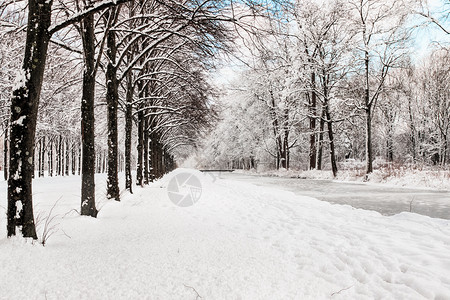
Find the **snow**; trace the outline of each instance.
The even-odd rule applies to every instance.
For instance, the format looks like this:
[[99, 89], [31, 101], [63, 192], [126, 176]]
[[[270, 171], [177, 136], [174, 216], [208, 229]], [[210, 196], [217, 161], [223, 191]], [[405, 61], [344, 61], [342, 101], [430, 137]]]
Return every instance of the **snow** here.
[[[28, 69], [27, 71], [20, 69], [17, 72], [14, 82], [13, 89], [12, 89], [13, 91], [16, 90], [26, 87], [26, 82], [29, 80], [30, 76]], [[16, 107], [16, 111], [18, 108], [20, 111], [20, 107]]]
[[381, 185], [393, 187], [400, 187], [428, 189], [450, 190], [450, 170], [437, 169], [422, 169], [422, 170], [403, 167], [396, 169], [382, 167], [373, 171], [367, 178], [364, 169], [345, 169], [339, 170], [336, 178], [333, 178], [331, 170], [306, 170], [301, 171], [292, 169], [288, 170], [284, 169], [264, 171], [246, 170], [236, 170], [235, 172], [240, 173], [259, 174], [257, 175], [295, 178], [344, 181], [347, 182], [364, 182], [373, 185]]
[[[97, 175], [97, 205], [100, 210], [97, 219], [78, 216], [74, 209], [79, 210], [80, 176], [37, 178], [33, 184], [36, 215], [46, 216], [57, 200], [53, 214], [58, 217], [49, 225], [54, 234], [48, 240], [45, 247], [19, 238], [6, 239], [5, 218], [0, 219], [0, 299], [105, 299], [199, 299], [252, 299], [450, 299], [450, 232], [449, 221], [408, 213], [387, 217], [374, 212], [331, 204], [277, 189], [252, 185], [248, 183], [221, 179], [191, 170], [179, 169], [145, 188], [136, 187], [133, 195], [122, 193], [122, 202], [105, 199], [106, 175]], [[178, 207], [169, 200], [166, 187], [171, 178], [179, 172], [191, 172], [200, 179], [203, 188], [200, 200], [191, 207]], [[6, 207], [6, 199], [0, 198], [0, 211]], [[6, 195], [6, 183], [1, 181], [0, 190]], [[42, 224], [37, 231], [42, 236]]]
[[26, 116], [20, 116], [17, 120], [12, 123], [15, 124], [16, 124], [20, 126], [23, 126], [23, 123], [26, 118]]

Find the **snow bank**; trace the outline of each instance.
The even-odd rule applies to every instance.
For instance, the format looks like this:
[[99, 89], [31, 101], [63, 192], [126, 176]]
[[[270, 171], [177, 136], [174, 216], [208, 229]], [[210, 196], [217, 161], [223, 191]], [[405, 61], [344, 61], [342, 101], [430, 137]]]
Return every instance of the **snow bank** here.
[[[103, 196], [105, 176], [97, 177], [98, 198], [101, 209], [97, 219], [79, 216], [71, 209], [79, 209], [79, 177], [36, 179], [34, 185], [37, 212], [47, 212], [58, 198], [62, 197], [55, 210], [57, 232], [50, 238], [46, 247], [35, 245], [17, 238], [6, 240], [4, 217], [0, 218], [0, 299], [199, 299], [260, 299], [450, 299], [450, 232], [449, 221], [405, 213], [391, 217], [346, 206], [335, 205], [271, 188], [258, 187], [247, 183], [219, 179], [210, 174], [194, 173], [201, 179], [203, 190], [201, 198], [194, 206], [183, 208], [175, 206], [168, 198], [165, 186], [175, 173], [188, 170], [178, 170], [146, 188], [136, 188], [133, 195], [123, 193], [123, 202], [106, 201]], [[6, 183], [0, 182], [0, 191], [5, 195]], [[0, 205], [7, 206], [2, 197]]]
[[345, 169], [339, 170], [336, 178], [333, 178], [331, 170], [321, 171], [323, 170], [311, 170], [303, 171], [282, 169], [262, 172], [257, 172], [253, 170], [248, 171], [238, 170], [234, 172], [243, 173], [247, 173], [268, 176], [311, 179], [330, 180], [349, 181], [373, 183], [412, 188], [429, 188], [445, 190], [450, 190], [450, 171], [435, 169], [421, 170], [409, 168], [399, 168], [381, 167], [366, 177], [363, 169]]

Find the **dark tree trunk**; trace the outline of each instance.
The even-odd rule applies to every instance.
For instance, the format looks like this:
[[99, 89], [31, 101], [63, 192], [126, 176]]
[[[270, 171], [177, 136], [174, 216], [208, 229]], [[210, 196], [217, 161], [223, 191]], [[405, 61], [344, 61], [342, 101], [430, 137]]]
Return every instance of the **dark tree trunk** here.
[[136, 180], [136, 184], [140, 186], [143, 186], [143, 159], [144, 137], [144, 114], [142, 110], [143, 109], [139, 109], [138, 114], [138, 134], [137, 155], [137, 169]]
[[149, 149], [149, 153], [148, 155], [149, 159], [148, 165], [149, 163], [149, 181], [152, 182], [154, 181], [156, 177], [155, 174], [154, 170], [155, 168], [154, 149], [154, 138], [152, 134], [150, 134]]
[[333, 127], [333, 123], [329, 110], [328, 104], [327, 102], [325, 107], [326, 113], [327, 125], [329, 142], [330, 152], [330, 157], [333, 176], [334, 177], [336, 177], [338, 172], [336, 158], [335, 149], [334, 138]]
[[60, 176], [62, 172], [61, 173], [62, 169], [62, 137], [63, 136], [59, 135], [58, 147], [57, 152], [57, 175]]
[[417, 159], [416, 146], [416, 130], [414, 124], [414, 118], [412, 110], [411, 99], [412, 98], [408, 97], [408, 107], [409, 119], [410, 125], [409, 123], [410, 129], [411, 149], [413, 160], [413, 161], [415, 164]]
[[[81, 175], [81, 170], [82, 156], [82, 152], [80, 144], [78, 142], [78, 175]], [[95, 164], [92, 166], [93, 172], [94, 174], [95, 172]], [[95, 159], [94, 158], [94, 163], [95, 163]], [[94, 153], [95, 155], [95, 152]]]
[[366, 130], [365, 142], [366, 150], [366, 174], [368, 174], [373, 172], [373, 168], [372, 159], [373, 161], [372, 152], [372, 142], [371, 121], [371, 117], [372, 119], [371, 112], [371, 108], [366, 108], [365, 112]]
[[65, 149], [65, 172], [66, 176], [69, 176], [70, 155], [69, 144], [69, 138], [66, 138]]
[[41, 161], [41, 168], [40, 166], [41, 171], [40, 176], [44, 177], [45, 165], [45, 156], [46, 142], [46, 138], [47, 137], [43, 136], [41, 142], [42, 147], [41, 154], [42, 152]]
[[326, 115], [325, 114], [325, 108], [322, 108], [322, 112], [320, 121], [318, 139], [317, 144], [318, 142], [317, 160], [317, 164], [316, 166], [317, 170], [322, 170], [323, 152], [323, 147], [324, 131], [324, 127], [325, 123], [324, 119]]
[[8, 180], [8, 159], [9, 159], [8, 155], [9, 137], [9, 125], [7, 121], [5, 128], [4, 143], [4, 158], [3, 165], [4, 169], [3, 171], [4, 175], [4, 179], [5, 181]]
[[[120, 193], [118, 179], [118, 126], [117, 122], [118, 100], [118, 85], [116, 61], [117, 46], [115, 32], [111, 30], [107, 34], [107, 57], [108, 61], [106, 73], [106, 84], [107, 90], [106, 94], [108, 127], [108, 147], [107, 174], [108, 172], [107, 181], [107, 195], [108, 199], [115, 199], [116, 201], [120, 201]], [[110, 9], [111, 17], [116, 13], [116, 9]]]
[[[28, 0], [28, 16], [27, 33], [22, 70], [23, 74], [21, 84], [17, 86], [13, 92], [11, 104], [10, 149], [10, 169], [8, 183], [7, 236], [16, 235], [16, 226], [22, 226], [22, 236], [37, 239], [34, 219], [32, 197], [32, 177], [34, 170], [33, 162], [35, 134], [39, 99], [41, 90], [48, 46], [50, 36], [48, 29], [51, 23], [51, 12], [52, 0]], [[16, 205], [21, 202], [21, 208]]]
[[94, 22], [94, 16], [90, 15], [83, 19], [81, 23], [81, 34], [83, 45], [84, 60], [83, 85], [81, 107], [81, 134], [82, 154], [80, 158], [82, 159], [81, 168], [81, 215], [96, 217], [98, 212], [95, 205], [95, 126], [94, 128], [95, 120], [94, 108], [95, 102], [95, 45]]
[[284, 113], [284, 126], [283, 130], [284, 134], [283, 143], [283, 168], [288, 169], [289, 169], [290, 152], [289, 145], [289, 125], [288, 121], [289, 115], [289, 111], [286, 109]]
[[370, 99], [369, 73], [369, 55], [368, 51], [365, 51], [365, 100], [365, 108], [366, 134], [365, 138], [366, 138], [365, 142], [366, 150], [366, 174], [373, 173], [373, 166], [372, 159], [373, 161], [371, 128], [372, 110], [372, 105]]
[[310, 135], [310, 142], [309, 165], [309, 169], [315, 169], [316, 167], [316, 159], [317, 161], [316, 154], [316, 132], [315, 134], [316, 126], [316, 118], [317, 102], [317, 98], [315, 89], [316, 83], [316, 74], [313, 72], [311, 75], [311, 95], [309, 111], [310, 117], [309, 115], [310, 122], [309, 127], [311, 132]]
[[53, 138], [51, 138], [49, 142], [48, 157], [48, 174], [51, 178], [53, 175]]
[[279, 124], [277, 116], [275, 109], [275, 100], [272, 89], [271, 91], [270, 89], [270, 95], [271, 103], [270, 112], [272, 116], [272, 120], [273, 130], [276, 146], [276, 152], [277, 150], [276, 159], [276, 168], [279, 169], [280, 167], [280, 163], [283, 156], [282, 151], [282, 144], [281, 137], [279, 133]]
[[76, 173], [76, 156], [75, 143], [72, 143], [71, 150], [71, 171], [72, 175], [75, 175]]
[[42, 158], [42, 139], [39, 140], [38, 158], [38, 177], [41, 177]]
[[132, 185], [131, 164], [131, 157], [132, 135], [132, 113], [133, 91], [133, 78], [131, 72], [126, 77], [127, 82], [126, 101], [125, 124], [125, 186], [132, 194]]
[[143, 151], [144, 163], [143, 176], [144, 174], [144, 184], [149, 184], [149, 150], [148, 152], [149, 146], [149, 138], [148, 117], [144, 117], [144, 139], [143, 143], [144, 147]]

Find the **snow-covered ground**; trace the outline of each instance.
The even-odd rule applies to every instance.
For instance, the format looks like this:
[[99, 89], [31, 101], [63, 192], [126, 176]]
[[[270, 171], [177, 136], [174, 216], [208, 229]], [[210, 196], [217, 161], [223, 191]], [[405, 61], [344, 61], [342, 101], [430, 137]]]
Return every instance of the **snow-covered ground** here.
[[[18, 238], [6, 239], [5, 218], [0, 217], [0, 299], [163, 299], [305, 299], [450, 299], [450, 221], [408, 213], [387, 217], [376, 212], [357, 209], [348, 206], [334, 205], [274, 188], [257, 186], [243, 182], [219, 179], [211, 175], [180, 169], [145, 188], [136, 188], [133, 196], [124, 192], [122, 203], [104, 200], [105, 178], [102, 174], [97, 177], [98, 198], [101, 209], [97, 219], [78, 216], [74, 210], [79, 208], [79, 177], [35, 179], [34, 186], [36, 212], [44, 216], [59, 198], [53, 214], [57, 216], [52, 225], [54, 232], [44, 247]], [[178, 172], [193, 172], [202, 181], [202, 196], [195, 205], [183, 208], [175, 205], [169, 200], [166, 187], [170, 179]], [[6, 195], [6, 182], [0, 182], [0, 194]], [[1, 196], [0, 211], [6, 207], [6, 197]]]
[[373, 171], [370, 175], [366, 177], [364, 169], [345, 169], [339, 170], [336, 178], [333, 178], [331, 170], [311, 170], [303, 171], [282, 169], [278, 170], [256, 172], [255, 170], [235, 170], [237, 172], [267, 176], [287, 177], [308, 179], [331, 180], [350, 182], [364, 182], [370, 184], [380, 184], [390, 186], [413, 188], [427, 188], [445, 190], [450, 190], [450, 170], [430, 169], [424, 169], [422, 170], [402, 167], [398, 168], [382, 167]]

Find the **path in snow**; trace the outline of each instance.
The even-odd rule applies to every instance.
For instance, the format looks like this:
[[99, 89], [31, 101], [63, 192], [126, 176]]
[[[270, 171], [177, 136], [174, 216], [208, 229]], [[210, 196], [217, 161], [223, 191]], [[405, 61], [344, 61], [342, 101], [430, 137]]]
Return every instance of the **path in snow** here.
[[294, 192], [295, 194], [313, 197], [317, 199], [337, 204], [346, 204], [356, 208], [360, 208], [379, 212], [384, 215], [394, 215], [403, 212], [409, 212], [411, 207], [412, 212], [436, 218], [450, 219], [450, 191], [440, 191], [428, 189], [414, 189], [388, 186], [380, 184], [372, 184], [339, 182], [328, 180], [317, 180], [290, 178], [249, 175], [240, 173], [213, 173], [219, 178], [234, 180], [251, 183], [260, 186], [270, 186]]
[[[123, 192], [123, 202], [104, 201], [105, 175], [97, 176], [98, 199], [101, 209], [97, 219], [79, 216], [71, 210], [79, 207], [79, 177], [35, 179], [34, 186], [37, 213], [45, 213], [62, 196], [55, 211], [58, 215], [55, 235], [51, 237], [46, 247], [26, 243], [21, 239], [5, 239], [5, 219], [0, 217], [0, 299], [198, 299], [197, 293], [205, 299], [450, 299], [450, 221], [408, 213], [387, 217], [376, 212], [357, 209], [344, 205], [334, 205], [274, 188], [257, 186], [248, 183], [229, 180], [215, 180], [203, 174], [196, 173], [203, 183], [202, 197], [194, 206], [183, 208], [175, 206], [168, 198], [165, 188], [173, 173], [144, 189], [136, 188], [133, 196]], [[0, 191], [5, 194], [6, 185], [0, 181]], [[5, 206], [6, 199], [0, 197], [0, 205]]]

